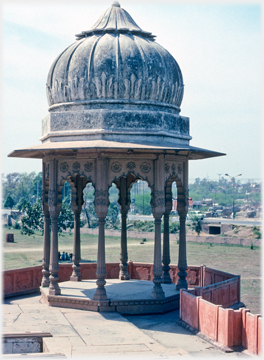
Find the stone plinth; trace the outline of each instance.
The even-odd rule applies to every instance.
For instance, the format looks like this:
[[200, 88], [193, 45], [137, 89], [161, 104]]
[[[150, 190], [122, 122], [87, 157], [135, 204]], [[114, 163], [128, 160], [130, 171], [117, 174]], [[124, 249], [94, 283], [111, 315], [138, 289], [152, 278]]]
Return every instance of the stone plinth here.
[[60, 283], [61, 295], [53, 296], [48, 294], [48, 288], [41, 288], [41, 302], [46, 303], [52, 306], [69, 308], [100, 312], [118, 312], [122, 314], [144, 314], [163, 313], [174, 310], [179, 308], [179, 291], [175, 290], [175, 284], [161, 284], [166, 296], [162, 299], [154, 299], [151, 295], [153, 284], [149, 281], [131, 280], [127, 281], [115, 279], [107, 280], [105, 287], [107, 295], [107, 300], [99, 301], [93, 299], [97, 286], [96, 287], [96, 280], [86, 280], [79, 282], [66, 282]]

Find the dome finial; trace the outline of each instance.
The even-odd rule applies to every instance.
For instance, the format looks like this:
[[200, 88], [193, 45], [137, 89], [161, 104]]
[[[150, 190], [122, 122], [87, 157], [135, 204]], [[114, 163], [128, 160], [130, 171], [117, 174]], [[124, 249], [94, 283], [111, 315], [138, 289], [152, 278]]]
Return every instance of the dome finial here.
[[111, 6], [114, 7], [120, 7], [120, 3], [118, 1], [114, 1]]

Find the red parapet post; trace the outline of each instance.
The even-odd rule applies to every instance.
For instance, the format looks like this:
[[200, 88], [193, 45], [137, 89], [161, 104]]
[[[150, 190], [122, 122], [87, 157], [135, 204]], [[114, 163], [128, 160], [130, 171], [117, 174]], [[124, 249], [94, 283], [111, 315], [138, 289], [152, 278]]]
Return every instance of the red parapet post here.
[[238, 309], [240, 310], [234, 310], [233, 313], [233, 346], [238, 346], [242, 345], [242, 308]]
[[234, 310], [232, 309], [225, 309], [221, 307], [219, 307], [218, 320], [218, 337], [217, 341], [222, 344], [228, 347], [232, 347], [234, 343], [233, 339], [234, 329]]
[[247, 309], [242, 309], [242, 345], [244, 348], [248, 348], [247, 334], [246, 331], [246, 314], [251, 310]]
[[193, 288], [190, 292], [190, 290], [180, 289], [180, 319], [187, 323], [189, 325], [198, 330], [199, 326], [199, 299], [200, 297], [195, 296], [195, 291]]
[[259, 353], [258, 352], [258, 318], [261, 315], [257, 315], [251, 314], [246, 308], [242, 317], [242, 322], [243, 326], [242, 331], [242, 346], [246, 348], [251, 352], [255, 354]]
[[218, 335], [218, 310], [220, 306], [218, 305], [213, 304], [203, 299], [199, 298], [199, 319], [198, 317], [199, 325], [199, 331], [200, 331], [204, 334], [217, 341]]
[[257, 353], [260, 357], [262, 354], [262, 318], [260, 317], [258, 317], [258, 322], [257, 339]]

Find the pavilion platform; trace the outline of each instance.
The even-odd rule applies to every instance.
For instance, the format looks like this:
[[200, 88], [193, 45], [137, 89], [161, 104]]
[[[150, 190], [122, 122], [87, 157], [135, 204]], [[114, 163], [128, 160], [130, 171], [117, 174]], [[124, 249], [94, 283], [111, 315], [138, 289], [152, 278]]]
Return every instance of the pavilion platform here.
[[159, 299], [154, 299], [152, 296], [153, 281], [129, 280], [107, 279], [105, 287], [107, 295], [107, 300], [99, 301], [93, 299], [97, 286], [95, 280], [83, 280], [79, 282], [69, 281], [62, 282], [59, 284], [61, 291], [61, 295], [49, 295], [49, 288], [41, 287], [41, 302], [54, 307], [59, 307], [92, 311], [99, 312], [117, 312], [124, 315], [151, 314], [160, 314], [179, 309], [180, 292], [176, 290], [176, 284], [161, 284], [166, 297]]

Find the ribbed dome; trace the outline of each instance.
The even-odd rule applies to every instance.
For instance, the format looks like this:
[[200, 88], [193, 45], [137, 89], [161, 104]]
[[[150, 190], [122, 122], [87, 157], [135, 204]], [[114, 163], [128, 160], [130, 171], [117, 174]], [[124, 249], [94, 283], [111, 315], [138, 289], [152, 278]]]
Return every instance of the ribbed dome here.
[[183, 95], [183, 83], [181, 71], [175, 59], [161, 46], [155, 42], [154, 37], [150, 32], [143, 31], [134, 21], [131, 16], [115, 2], [99, 19], [92, 28], [77, 35], [77, 41], [71, 45], [59, 55], [52, 65], [48, 75], [47, 84], [47, 95], [49, 105], [90, 100], [117, 99], [147, 101], [171, 104], [175, 110], [180, 107]]

